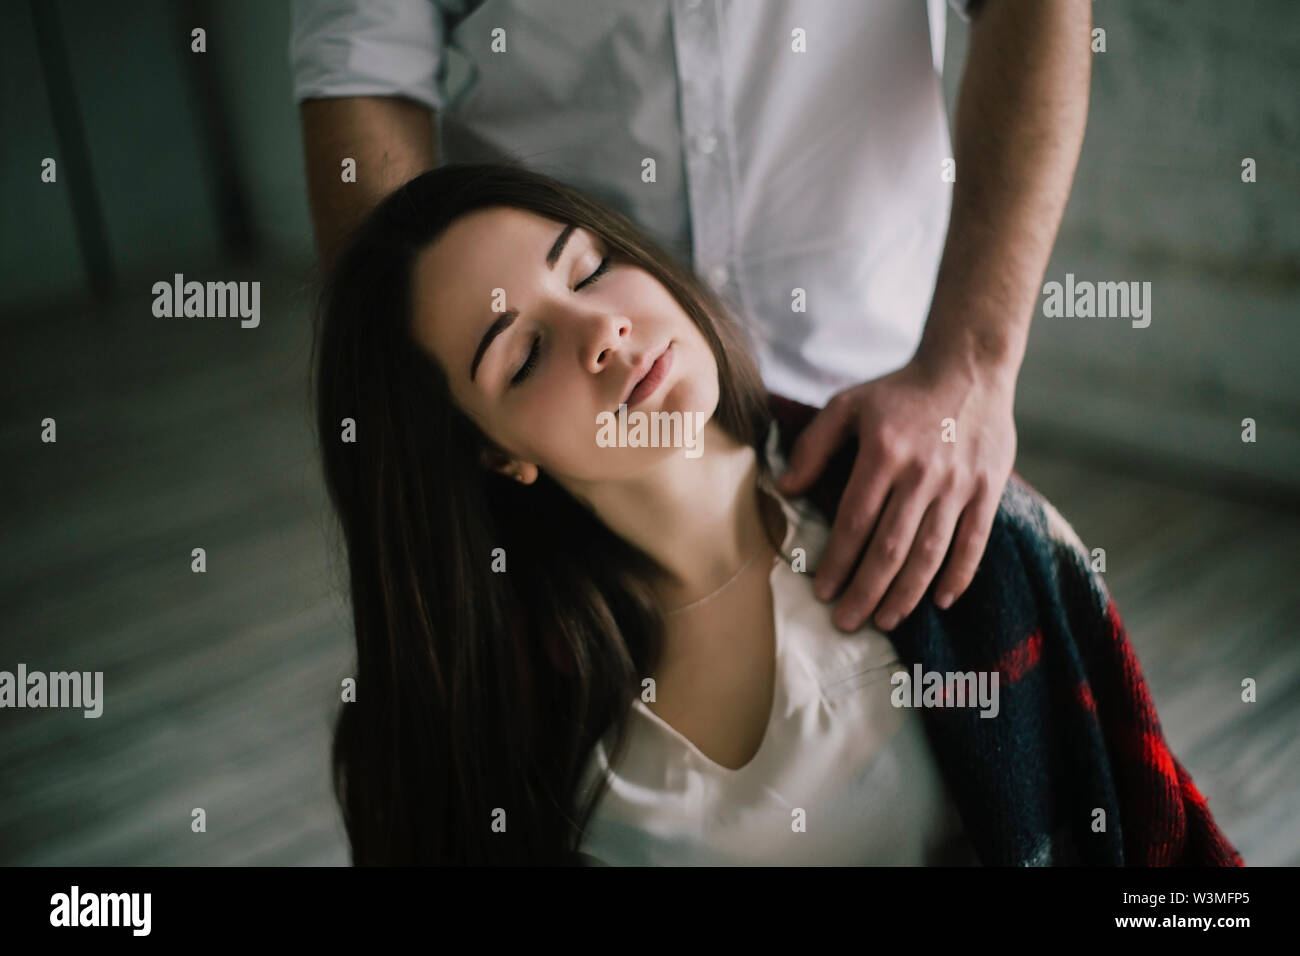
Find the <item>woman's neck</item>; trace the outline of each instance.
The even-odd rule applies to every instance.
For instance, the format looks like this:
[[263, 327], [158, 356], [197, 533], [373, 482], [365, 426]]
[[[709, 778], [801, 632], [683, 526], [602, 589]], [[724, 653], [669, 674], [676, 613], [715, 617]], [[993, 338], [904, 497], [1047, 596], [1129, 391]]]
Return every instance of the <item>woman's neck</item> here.
[[667, 454], [656, 468], [631, 480], [568, 489], [587, 503], [611, 530], [649, 554], [667, 571], [667, 578], [656, 585], [665, 610], [682, 606], [709, 594], [728, 581], [756, 552], [769, 547], [770, 534], [779, 540], [780, 509], [763, 503], [757, 484], [758, 462], [753, 448], [736, 441], [710, 420], [703, 433], [704, 454], [695, 459]]

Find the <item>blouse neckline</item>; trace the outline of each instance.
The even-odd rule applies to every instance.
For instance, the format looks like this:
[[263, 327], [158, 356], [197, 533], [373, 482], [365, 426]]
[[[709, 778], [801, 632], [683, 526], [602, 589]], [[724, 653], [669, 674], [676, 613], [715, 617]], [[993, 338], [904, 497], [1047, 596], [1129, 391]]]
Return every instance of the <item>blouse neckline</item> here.
[[[703, 764], [714, 772], [730, 779], [736, 779], [761, 762], [771, 744], [772, 727], [784, 704], [785, 687], [780, 670], [784, 657], [786, 627], [783, 618], [784, 607], [778, 596], [778, 574], [782, 563], [791, 564], [791, 547], [799, 533], [803, 520], [800, 510], [783, 496], [773, 483], [760, 476], [759, 491], [778, 501], [785, 518], [785, 531], [779, 555], [774, 556], [769, 575], [769, 587], [773, 613], [776, 671], [773, 683], [772, 698], [759, 747], [747, 762], [739, 768], [726, 767], [706, 755], [689, 739], [646, 705], [638, 695], [633, 700], [633, 707], [676, 740]], [[766, 446], [766, 455], [773, 476], [779, 476], [786, 465], [780, 450], [778, 427], [774, 419], [770, 425]]]

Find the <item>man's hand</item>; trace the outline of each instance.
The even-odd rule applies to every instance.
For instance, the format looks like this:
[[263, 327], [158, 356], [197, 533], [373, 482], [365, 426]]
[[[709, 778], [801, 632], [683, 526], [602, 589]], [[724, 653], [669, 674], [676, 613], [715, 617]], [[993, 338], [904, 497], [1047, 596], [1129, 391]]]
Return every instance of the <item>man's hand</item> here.
[[[947, 607], [967, 589], [983, 554], [999, 502], [1015, 458], [1016, 436], [1013, 418], [1014, 376], [995, 369], [983, 374], [955, 364], [934, 364], [918, 354], [908, 365], [884, 377], [838, 392], [800, 434], [778, 486], [784, 494], [798, 494], [810, 486], [849, 434], [858, 435], [858, 454], [815, 577], [815, 591], [822, 600], [830, 600], [853, 573], [852, 582], [836, 609], [835, 625], [852, 632], [874, 613], [876, 626], [889, 632], [916, 607], [942, 564], [935, 592], [937, 605]], [[869, 540], [864, 559], [856, 562]]]
[[[966, 590], [982, 556], [1017, 447], [1012, 412], [1015, 382], [1048, 258], [1065, 207], [1086, 124], [1091, 64], [1091, 4], [1086, 1], [1043, 3], [1036, 0], [1001, 0], [983, 4], [973, 23], [956, 116], [955, 156], [957, 167], [948, 232], [924, 332], [913, 362], [891, 374], [838, 393], [805, 429], [795, 445], [781, 491], [795, 495], [809, 486], [847, 435], [856, 432], [860, 447], [814, 582], [820, 597], [831, 599], [852, 573], [852, 580], [836, 611], [836, 625], [852, 631], [870, 615], [887, 632], [914, 609], [942, 564], [934, 595], [942, 608]], [[955, 442], [944, 442], [943, 419], [955, 420]]]

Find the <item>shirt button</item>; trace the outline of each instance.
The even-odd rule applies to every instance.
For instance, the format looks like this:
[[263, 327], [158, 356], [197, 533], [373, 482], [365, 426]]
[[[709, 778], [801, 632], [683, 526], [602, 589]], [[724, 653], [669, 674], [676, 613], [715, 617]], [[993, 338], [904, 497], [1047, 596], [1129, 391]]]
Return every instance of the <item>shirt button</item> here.
[[727, 283], [729, 274], [727, 267], [720, 265], [715, 265], [708, 270], [708, 279], [710, 283], [714, 288], [719, 290]]
[[715, 149], [717, 145], [717, 138], [713, 135], [708, 133], [704, 133], [696, 136], [696, 145], [699, 151], [707, 155], [712, 153]]

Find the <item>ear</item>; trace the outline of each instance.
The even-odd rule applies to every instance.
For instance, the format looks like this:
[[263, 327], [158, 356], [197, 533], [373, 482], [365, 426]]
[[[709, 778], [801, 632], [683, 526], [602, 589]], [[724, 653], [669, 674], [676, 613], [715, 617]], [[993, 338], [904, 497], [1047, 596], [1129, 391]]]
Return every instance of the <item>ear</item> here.
[[480, 463], [486, 468], [510, 477], [523, 484], [530, 485], [536, 481], [539, 473], [535, 464], [512, 458], [495, 447], [483, 449], [480, 456]]

